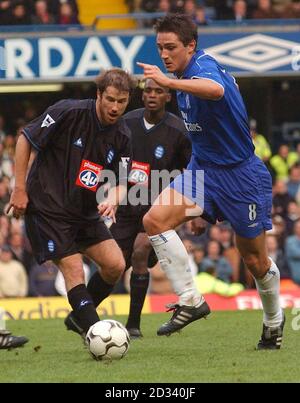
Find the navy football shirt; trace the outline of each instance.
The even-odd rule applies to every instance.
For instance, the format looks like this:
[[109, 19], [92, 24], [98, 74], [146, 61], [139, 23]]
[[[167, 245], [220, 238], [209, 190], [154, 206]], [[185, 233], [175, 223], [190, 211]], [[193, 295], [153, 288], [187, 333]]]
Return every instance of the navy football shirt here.
[[[99, 218], [97, 207], [96, 193], [102, 182], [101, 173], [104, 169], [114, 171], [117, 185], [119, 178], [119, 164], [125, 161], [129, 169], [132, 151], [130, 139], [130, 131], [122, 118], [113, 125], [102, 127], [96, 113], [96, 102], [92, 99], [86, 100], [63, 100], [51, 106], [40, 116], [31, 122], [24, 128], [23, 133], [37, 151], [37, 155], [30, 171], [27, 181], [27, 188], [29, 199], [28, 211], [38, 212], [48, 217], [79, 223]], [[127, 168], [123, 174], [126, 175], [125, 184], [127, 179]]]
[[192, 143], [193, 153], [199, 161], [211, 162], [218, 165], [226, 165], [240, 163], [254, 154], [254, 148], [250, 134], [246, 109], [237, 85], [234, 78], [229, 74], [225, 70], [215, 59], [199, 50], [192, 58], [181, 78], [184, 79], [206, 79], [214, 81], [221, 85], [224, 89], [224, 95], [220, 100], [214, 101], [201, 99], [185, 92], [177, 91], [177, 95], [178, 105], [185, 123], [187, 130], [189, 131]]

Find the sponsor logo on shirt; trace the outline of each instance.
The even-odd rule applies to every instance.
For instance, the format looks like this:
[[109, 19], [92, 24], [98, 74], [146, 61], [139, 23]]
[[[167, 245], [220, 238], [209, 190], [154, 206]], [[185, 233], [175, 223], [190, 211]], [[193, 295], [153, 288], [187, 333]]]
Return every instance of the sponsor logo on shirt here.
[[129, 172], [128, 182], [133, 185], [138, 184], [147, 185], [148, 183], [150, 171], [150, 164], [136, 161], [132, 161], [132, 165], [130, 173]]
[[51, 125], [55, 123], [55, 121], [48, 113], [42, 123], [41, 127], [44, 128], [42, 127], [47, 127], [47, 128], [51, 126]]
[[97, 188], [100, 178], [101, 171], [103, 170], [103, 166], [94, 163], [86, 160], [82, 160], [82, 161], [76, 182], [76, 185], [95, 192], [97, 191]]
[[163, 146], [159, 145], [160, 146], [157, 146], [154, 152], [154, 154], [157, 159], [161, 159], [163, 156], [165, 152], [165, 150]]

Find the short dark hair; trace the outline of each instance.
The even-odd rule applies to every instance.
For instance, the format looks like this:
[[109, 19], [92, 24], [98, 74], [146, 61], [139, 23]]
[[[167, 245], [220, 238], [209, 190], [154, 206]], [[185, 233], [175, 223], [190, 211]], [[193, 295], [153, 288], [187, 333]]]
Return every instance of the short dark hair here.
[[125, 71], [120, 68], [111, 68], [113, 69], [103, 71], [95, 80], [98, 89], [102, 94], [106, 89], [107, 87], [111, 86], [122, 92], [128, 92], [130, 96], [136, 87], [136, 81], [129, 73]]
[[156, 33], [167, 32], [171, 32], [176, 34], [185, 47], [194, 39], [197, 47], [198, 36], [197, 27], [189, 15], [179, 14], [167, 14], [166, 16], [159, 19], [156, 23], [154, 27]]

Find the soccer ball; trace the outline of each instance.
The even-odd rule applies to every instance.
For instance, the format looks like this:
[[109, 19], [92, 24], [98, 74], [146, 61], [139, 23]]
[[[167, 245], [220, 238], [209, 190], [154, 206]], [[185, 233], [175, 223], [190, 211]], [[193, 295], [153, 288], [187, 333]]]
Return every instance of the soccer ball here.
[[117, 360], [123, 358], [126, 354], [129, 348], [130, 340], [129, 335], [127, 330], [120, 322], [113, 320], [103, 320], [98, 322], [91, 326], [87, 333], [86, 337], [86, 341], [90, 351], [91, 355], [97, 360]]

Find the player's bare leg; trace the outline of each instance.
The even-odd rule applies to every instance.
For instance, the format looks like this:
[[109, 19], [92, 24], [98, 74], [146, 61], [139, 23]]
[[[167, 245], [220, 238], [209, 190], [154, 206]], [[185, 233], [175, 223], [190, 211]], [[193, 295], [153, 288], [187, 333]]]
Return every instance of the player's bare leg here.
[[68, 316], [65, 321], [67, 328], [79, 333], [83, 338], [90, 327], [90, 326], [99, 321], [99, 319], [91, 297], [89, 294], [85, 285], [82, 258], [80, 254], [75, 254], [70, 256], [69, 256], [55, 262], [58, 266], [64, 277], [68, 294], [68, 300], [73, 310], [72, 317]]
[[179, 237], [174, 229], [179, 225], [202, 213], [200, 208], [172, 188], [166, 188], [160, 195], [144, 218], [143, 222], [151, 243], [155, 251], [162, 269], [170, 281], [176, 294], [178, 295], [179, 299], [178, 303], [170, 305], [169, 309], [174, 311], [172, 318], [158, 329], [157, 335], [168, 335], [179, 330], [195, 320], [205, 317], [211, 312], [202, 295], [198, 291], [195, 285], [189, 265], [187, 252]]
[[236, 240], [237, 245], [246, 266], [252, 274], [255, 279], [257, 289], [260, 295], [264, 311], [263, 324], [263, 330], [261, 339], [257, 347], [259, 349], [280, 349], [282, 340], [283, 330], [285, 319], [284, 314], [280, 306], [280, 273], [278, 268], [272, 259], [268, 257], [266, 246], [266, 237], [264, 232], [256, 238], [252, 239], [243, 238], [237, 235]]
[[135, 241], [131, 260], [132, 264], [132, 271], [130, 281], [130, 308], [129, 315], [126, 326], [131, 338], [138, 338], [142, 337], [140, 326], [141, 313], [144, 303], [149, 284], [148, 258], [152, 247], [149, 241], [149, 239], [146, 233], [139, 233], [137, 236]]

